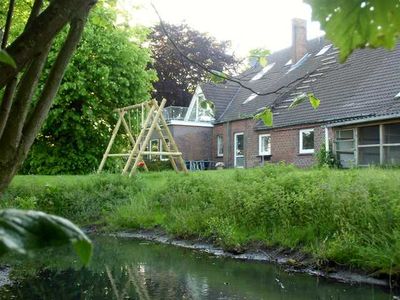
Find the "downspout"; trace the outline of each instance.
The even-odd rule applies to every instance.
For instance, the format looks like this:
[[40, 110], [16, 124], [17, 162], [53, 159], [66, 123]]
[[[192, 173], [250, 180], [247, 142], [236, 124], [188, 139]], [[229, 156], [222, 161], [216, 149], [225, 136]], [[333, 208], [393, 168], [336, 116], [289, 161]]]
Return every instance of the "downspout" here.
[[327, 126], [324, 127], [325, 131], [325, 151], [328, 153], [330, 151], [329, 138], [329, 130]]

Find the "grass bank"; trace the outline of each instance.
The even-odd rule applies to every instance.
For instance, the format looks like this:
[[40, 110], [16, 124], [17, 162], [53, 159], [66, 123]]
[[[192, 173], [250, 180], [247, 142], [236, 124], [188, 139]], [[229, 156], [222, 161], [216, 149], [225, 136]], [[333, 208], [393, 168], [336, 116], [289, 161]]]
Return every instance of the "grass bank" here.
[[329, 170], [300, 170], [290, 166], [269, 166], [248, 170], [228, 170], [193, 173], [188, 176], [166, 172], [143, 174], [131, 179], [110, 175], [44, 177], [28, 176], [17, 177], [5, 196], [2, 205], [39, 209], [65, 216], [81, 224], [102, 223], [113, 229], [160, 228], [178, 237], [211, 239], [227, 249], [242, 250], [251, 245], [281, 247], [301, 250], [314, 256], [318, 262], [332, 261], [371, 272], [400, 274], [400, 171], [387, 169]]

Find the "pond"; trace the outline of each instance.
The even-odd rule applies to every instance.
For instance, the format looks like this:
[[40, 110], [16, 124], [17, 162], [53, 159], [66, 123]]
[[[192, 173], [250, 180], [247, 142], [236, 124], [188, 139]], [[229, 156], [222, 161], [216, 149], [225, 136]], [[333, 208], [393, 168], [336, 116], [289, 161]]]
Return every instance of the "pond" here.
[[218, 257], [198, 251], [133, 239], [99, 236], [93, 238], [95, 246], [94, 256], [89, 268], [85, 269], [80, 267], [75, 256], [66, 250], [49, 250], [29, 259], [6, 258], [11, 267], [11, 277], [13, 284], [3, 285], [0, 289], [0, 299], [156, 299], [393, 299], [389, 292], [376, 286], [344, 284], [304, 274], [296, 274], [283, 271], [282, 267], [276, 265], [257, 262], [250, 262]]

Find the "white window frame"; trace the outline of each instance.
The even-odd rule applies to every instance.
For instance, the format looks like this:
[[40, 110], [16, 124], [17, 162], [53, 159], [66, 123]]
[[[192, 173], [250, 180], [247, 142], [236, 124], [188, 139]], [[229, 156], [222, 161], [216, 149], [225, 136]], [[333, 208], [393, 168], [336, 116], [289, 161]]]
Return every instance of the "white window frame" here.
[[[223, 157], [223, 135], [217, 135], [217, 157]], [[221, 151], [220, 153], [221, 148], [220, 146], [222, 146], [222, 153]], [[221, 144], [222, 142], [222, 145]]]
[[[271, 135], [269, 134], [260, 134], [259, 137], [259, 154], [260, 156], [271, 155]], [[263, 151], [263, 144], [262, 142], [263, 138], [269, 138], [268, 152]]]
[[[244, 168], [245, 164], [245, 156], [243, 155], [237, 155], [237, 136], [242, 135], [243, 137], [243, 152], [244, 150], [244, 133], [242, 132], [238, 132], [234, 134], [234, 167], [237, 168]], [[237, 158], [244, 158], [244, 165], [242, 166], [237, 166]]]
[[[303, 149], [303, 133], [305, 133], [314, 132], [315, 135], [314, 127], [309, 129], [303, 129], [299, 130], [299, 153], [302, 154], [313, 154], [315, 151], [315, 144], [314, 143], [314, 145], [314, 149]], [[315, 143], [315, 140], [314, 141], [314, 142]], [[315, 136], [314, 138], [315, 139]]]
[[[166, 151], [168, 150], [163, 148], [163, 143], [161, 139], [160, 138], [159, 144], [160, 152], [165, 152], [163, 151], [168, 152]], [[163, 161], [168, 161], [169, 159], [169, 157], [168, 156], [160, 155], [160, 160]], [[165, 139], [167, 144], [169, 143], [169, 140], [167, 139]], [[170, 149], [170, 144], [169, 147]]]
[[[149, 143], [149, 148], [150, 152], [153, 152], [152, 147], [152, 142], [157, 141], [158, 149], [157, 153], [159, 150], [160, 152], [160, 140], [158, 139], [151, 139]], [[150, 161], [152, 159], [152, 155], [150, 154], [149, 153], [149, 157]], [[156, 156], [157, 158], [157, 155], [153, 155]]]

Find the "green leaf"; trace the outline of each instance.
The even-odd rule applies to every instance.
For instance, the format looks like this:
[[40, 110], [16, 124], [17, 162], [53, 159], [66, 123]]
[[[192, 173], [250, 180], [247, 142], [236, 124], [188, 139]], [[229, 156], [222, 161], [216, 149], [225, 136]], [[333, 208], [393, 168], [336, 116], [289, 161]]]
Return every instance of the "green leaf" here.
[[11, 251], [25, 254], [33, 250], [54, 246], [59, 246], [71, 243], [77, 254], [84, 265], [89, 263], [92, 251], [92, 244], [85, 234], [75, 225], [71, 222], [63, 218], [57, 216], [46, 214], [42, 212], [11, 209], [0, 210], [0, 256]]
[[211, 70], [211, 76], [210, 80], [215, 83], [221, 83], [225, 81], [228, 77], [225, 73], [219, 71], [213, 70]]
[[265, 126], [273, 127], [273, 113], [270, 108], [268, 108], [263, 111], [259, 113], [254, 116], [254, 119], [259, 120], [260, 118], [263, 122]]
[[15, 68], [17, 67], [15, 62], [13, 58], [4, 50], [0, 50], [0, 62], [7, 64]]
[[317, 110], [320, 104], [320, 100], [317, 98], [316, 98], [314, 94], [311, 93], [309, 94], [308, 95], [310, 103], [314, 109], [315, 110]]
[[304, 0], [304, 2], [310, 4], [312, 7], [313, 20], [319, 21], [321, 25], [321, 29], [326, 32], [326, 37], [333, 42], [334, 45], [340, 49], [340, 58], [343, 63], [347, 58], [355, 49], [369, 47], [373, 48], [382, 47], [389, 49], [393, 49], [396, 45], [398, 37], [400, 34], [400, 6], [398, 1], [392, 0], [370, 0], [366, 1], [354, 0]]
[[265, 56], [261, 56], [263, 57], [260, 57], [258, 61], [261, 66], [264, 67], [267, 65], [267, 58]]
[[208, 100], [204, 100], [200, 101], [200, 107], [204, 109], [209, 109], [214, 110], [215, 106], [215, 105], [212, 101]]
[[304, 93], [300, 95], [295, 98], [291, 104], [290, 103], [289, 109], [293, 108], [304, 102], [309, 98], [307, 94]]

